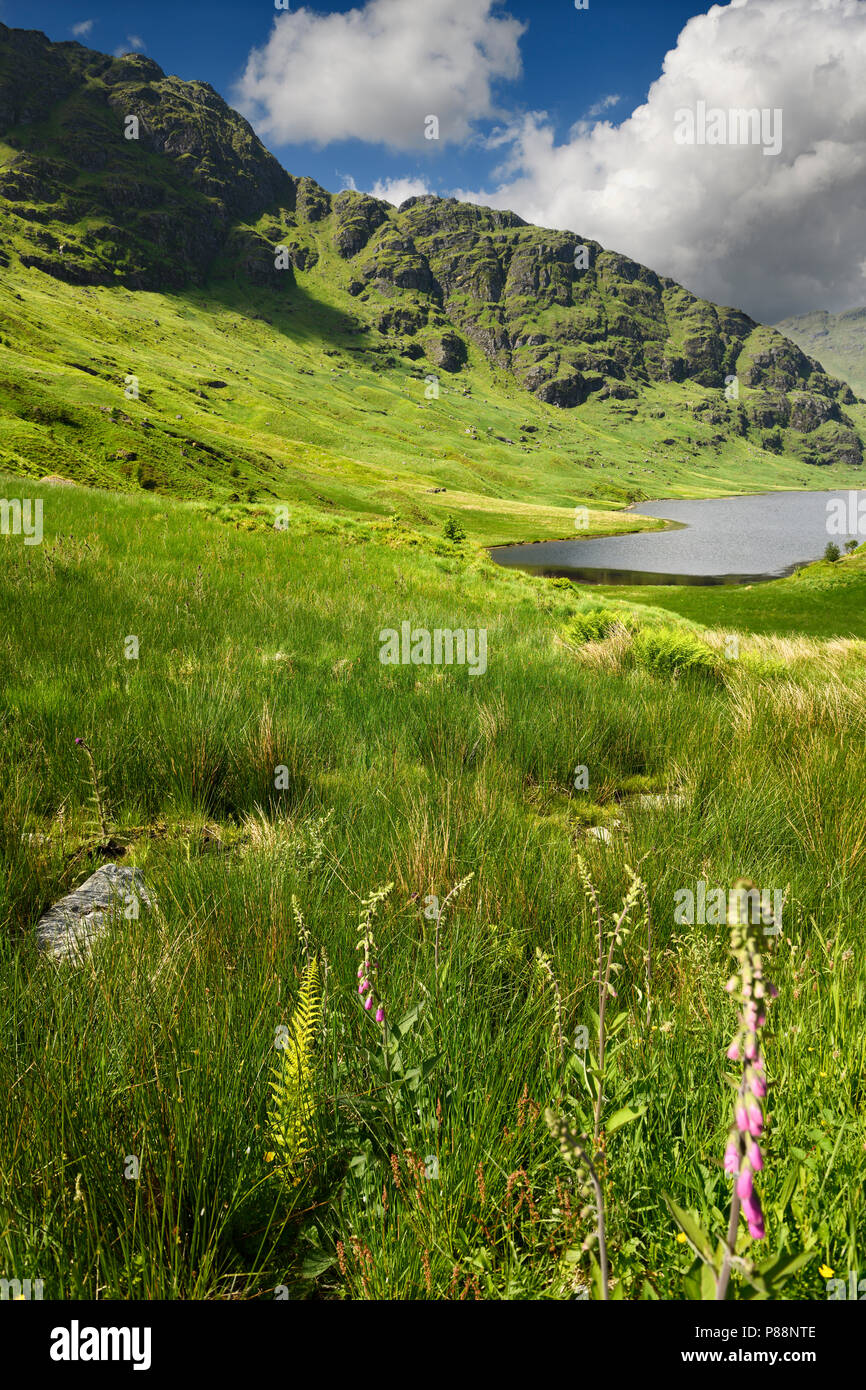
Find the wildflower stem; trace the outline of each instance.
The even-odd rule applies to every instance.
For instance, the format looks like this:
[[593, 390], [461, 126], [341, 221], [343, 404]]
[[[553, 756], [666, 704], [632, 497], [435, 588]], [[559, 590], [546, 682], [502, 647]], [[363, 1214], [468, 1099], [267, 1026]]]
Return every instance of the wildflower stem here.
[[716, 1301], [724, 1301], [726, 1297], [739, 1223], [740, 1207], [740, 1199], [735, 1188], [733, 1194], [725, 1252], [721, 1269], [716, 1286]]
[[108, 841], [109, 835], [96, 765], [92, 751], [87, 743], [81, 738], [77, 738], [76, 743], [83, 749], [88, 760], [94, 801], [96, 807], [100, 830], [103, 843]]

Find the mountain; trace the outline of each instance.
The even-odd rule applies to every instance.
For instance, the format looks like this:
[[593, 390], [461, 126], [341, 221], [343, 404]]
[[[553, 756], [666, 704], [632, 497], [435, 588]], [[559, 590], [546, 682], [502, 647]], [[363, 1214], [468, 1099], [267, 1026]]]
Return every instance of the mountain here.
[[776, 325], [777, 331], [786, 335], [804, 351], [816, 353], [836, 375], [848, 382], [860, 394], [866, 394], [866, 307], [837, 314], [819, 311], [791, 317]]
[[[283, 169], [241, 117], [206, 83], [180, 81], [140, 54], [116, 58], [0, 24], [0, 255], [7, 294], [0, 358], [0, 456], [16, 471], [52, 470], [104, 485], [135, 477], [143, 485], [238, 501], [249, 493], [282, 496], [289, 481], [320, 502], [338, 474], [351, 496], [324, 496], [324, 504], [384, 511], [424, 482], [442, 482], [478, 497], [527, 498], [567, 507], [577, 495], [625, 502], [659, 489], [719, 491], [810, 484], [802, 465], [832, 465], [839, 478], [862, 463], [866, 416], [852, 390], [794, 342], [735, 309], [720, 307], [591, 240], [528, 225], [516, 214], [433, 197], [411, 198], [399, 208], [353, 190], [334, 194]], [[403, 418], [420, 408], [431, 418], [420, 427]]]

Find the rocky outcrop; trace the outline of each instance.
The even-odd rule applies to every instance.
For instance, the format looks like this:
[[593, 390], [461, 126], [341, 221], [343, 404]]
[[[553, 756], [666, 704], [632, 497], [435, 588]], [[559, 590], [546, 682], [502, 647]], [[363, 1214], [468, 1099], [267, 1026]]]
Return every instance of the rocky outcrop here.
[[313, 180], [305, 176], [298, 179], [296, 187], [296, 209], [298, 217], [302, 220], [312, 223], [319, 222], [330, 214], [331, 206], [331, 195]]
[[344, 259], [350, 259], [364, 248], [375, 230], [386, 221], [389, 209], [388, 205], [369, 196], [351, 191], [344, 191], [332, 199], [332, 209], [335, 220], [334, 243], [339, 255]]
[[39, 949], [58, 962], [80, 964], [89, 956], [96, 941], [106, 933], [112, 924], [138, 920], [143, 908], [152, 908], [155, 904], [139, 869], [109, 863], [97, 870], [77, 889], [60, 900], [40, 918], [36, 930], [36, 942]]
[[290, 252], [286, 257], [290, 264], [277, 268], [275, 263], [277, 259], [277, 248], [256, 232], [248, 228], [241, 227], [232, 229], [226, 242], [224, 254], [234, 276], [255, 285], [276, 290], [285, 290], [295, 283]]
[[388, 295], [394, 290], [414, 290], [426, 295], [434, 295], [436, 287], [427, 260], [418, 251], [411, 237], [402, 235], [390, 224], [368, 248], [368, 254], [359, 270], [366, 282], [370, 282], [382, 293]]
[[449, 331], [426, 341], [426, 355], [437, 367], [450, 373], [457, 372], [465, 363], [467, 359], [466, 343], [456, 334]]

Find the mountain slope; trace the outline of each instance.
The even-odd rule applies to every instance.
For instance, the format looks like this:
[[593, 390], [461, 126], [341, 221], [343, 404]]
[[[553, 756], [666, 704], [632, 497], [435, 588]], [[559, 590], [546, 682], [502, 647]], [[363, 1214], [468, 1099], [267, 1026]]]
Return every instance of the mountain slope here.
[[866, 394], [866, 307], [835, 314], [819, 311], [788, 318], [776, 326], [777, 330], [787, 336], [805, 351], [817, 353], [833, 373], [845, 380], [860, 394]]
[[[649, 493], [742, 491], [746, 487], [818, 485], [808, 464], [833, 465], [834, 484], [857, 473], [866, 436], [866, 414], [850, 389], [781, 335], [734, 309], [719, 308], [599, 244], [526, 224], [514, 214], [433, 198], [410, 199], [399, 209], [355, 191], [332, 195], [307, 178], [288, 175], [239, 116], [206, 83], [180, 81], [138, 55], [115, 58], [0, 25], [0, 231], [5, 339], [0, 349], [0, 455], [16, 472], [57, 472], [103, 485], [137, 479], [142, 485], [235, 502], [287, 496], [318, 508], [405, 514], [420, 526], [436, 519], [431, 485], [448, 486], [448, 502], [482, 513], [492, 502], [566, 509], [587, 498], [619, 505]], [[525, 523], [538, 534], [563, 533], [564, 516], [531, 516]], [[516, 513], [504, 524], [507, 534], [522, 534]]]

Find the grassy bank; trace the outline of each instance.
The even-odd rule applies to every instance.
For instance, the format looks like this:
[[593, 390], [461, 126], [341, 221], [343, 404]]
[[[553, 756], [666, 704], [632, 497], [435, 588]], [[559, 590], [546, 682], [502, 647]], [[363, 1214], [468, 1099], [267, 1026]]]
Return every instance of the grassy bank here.
[[866, 548], [861, 546], [853, 555], [846, 555], [836, 562], [822, 561], [802, 568], [792, 576], [770, 583], [742, 586], [729, 585], [685, 586], [592, 586], [595, 596], [662, 609], [704, 626], [737, 628], [760, 634], [801, 634], [819, 638], [866, 638], [866, 612], [862, 603], [866, 584]]

